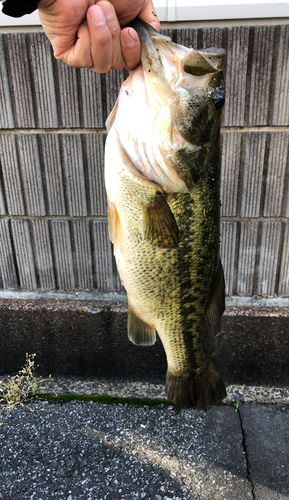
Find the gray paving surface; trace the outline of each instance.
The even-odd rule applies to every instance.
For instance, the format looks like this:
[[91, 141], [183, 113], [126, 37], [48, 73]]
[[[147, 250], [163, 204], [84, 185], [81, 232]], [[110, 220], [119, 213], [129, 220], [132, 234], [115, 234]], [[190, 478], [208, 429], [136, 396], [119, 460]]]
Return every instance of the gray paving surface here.
[[250, 479], [254, 486], [253, 492], [255, 500], [278, 500], [289, 498], [289, 478], [288, 474], [289, 462], [289, 405], [259, 405], [255, 403], [241, 406], [240, 413], [248, 458]]
[[58, 404], [44, 403], [31, 403], [29, 407], [16, 407], [0, 428], [1, 457], [0, 462], [0, 500], [40, 500], [61, 499], [69, 500], [134, 499], [172, 500], [217, 499], [237, 500], [254, 499], [289, 499], [288, 458], [289, 426], [289, 405], [262, 405], [254, 403], [241, 403], [237, 412], [232, 406], [215, 406], [207, 413], [187, 410], [175, 417], [172, 407], [167, 408], [160, 406], [154, 408], [77, 402]]

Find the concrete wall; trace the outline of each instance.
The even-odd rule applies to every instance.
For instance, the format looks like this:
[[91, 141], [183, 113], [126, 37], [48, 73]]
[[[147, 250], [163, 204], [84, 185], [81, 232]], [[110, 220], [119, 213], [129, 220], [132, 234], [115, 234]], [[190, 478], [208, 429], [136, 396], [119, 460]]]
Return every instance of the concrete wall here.
[[[100, 75], [81, 69], [70, 68], [53, 59], [51, 48], [44, 33], [0, 33], [0, 290], [122, 291], [107, 233], [106, 203], [103, 178], [103, 162], [105, 135], [105, 121], [116, 100], [119, 88], [127, 73], [123, 71]], [[222, 121], [222, 224], [221, 252], [225, 271], [228, 295], [289, 296], [289, 196], [288, 187], [289, 95], [289, 25], [269, 25], [171, 29], [165, 30], [176, 42], [197, 48], [213, 46], [224, 47], [228, 53], [224, 64], [227, 98]]]

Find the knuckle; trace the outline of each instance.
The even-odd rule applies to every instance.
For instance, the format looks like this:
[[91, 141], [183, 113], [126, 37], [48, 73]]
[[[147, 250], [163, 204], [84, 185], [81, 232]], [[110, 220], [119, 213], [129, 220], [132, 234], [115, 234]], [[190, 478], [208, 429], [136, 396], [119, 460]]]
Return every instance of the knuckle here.
[[103, 66], [100, 70], [96, 71], [103, 74], [106, 73], [111, 69], [111, 65], [107, 65], [105, 66]]
[[118, 62], [114, 62], [112, 66], [112, 69], [117, 70], [119, 70], [125, 67], [125, 65], [123, 61], [116, 61]]
[[119, 39], [120, 37], [121, 30], [117, 27], [112, 27], [110, 31], [111, 31], [111, 36], [113, 41], [115, 41]]
[[111, 68], [111, 63], [106, 61], [94, 61], [93, 65], [89, 68], [95, 72], [103, 74], [108, 72]]
[[98, 46], [103, 47], [108, 45], [111, 44], [111, 40], [112, 36], [110, 30], [107, 25], [106, 27], [98, 27], [91, 35], [91, 37], [94, 43]]
[[86, 68], [91, 68], [93, 66], [93, 62], [92, 59], [91, 54], [86, 54], [81, 58], [80, 65], [79, 67]]

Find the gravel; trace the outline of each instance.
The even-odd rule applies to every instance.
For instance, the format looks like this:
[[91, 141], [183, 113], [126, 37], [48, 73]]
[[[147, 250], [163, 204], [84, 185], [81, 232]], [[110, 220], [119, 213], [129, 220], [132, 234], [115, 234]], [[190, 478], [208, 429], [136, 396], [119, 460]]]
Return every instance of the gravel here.
[[[105, 380], [93, 378], [82, 378], [72, 377], [56, 376], [47, 378], [42, 381], [38, 376], [38, 388], [37, 393], [61, 394], [65, 393], [89, 395], [98, 394], [105, 394], [120, 397], [130, 397], [166, 399], [165, 393], [164, 384], [155, 384], [147, 382], [133, 381], [115, 379]], [[236, 385], [230, 385], [226, 387], [227, 393], [224, 403], [242, 402], [253, 402], [274, 404], [276, 403], [289, 404], [289, 388]], [[0, 376], [0, 392], [3, 392], [9, 382], [9, 376]]]
[[48, 500], [52, 499], [79, 500], [131, 499], [176, 500], [218, 499], [237, 500], [251, 498], [251, 485], [247, 477], [247, 467], [242, 442], [242, 433], [238, 415], [231, 406], [215, 406], [207, 413], [185, 410], [175, 417], [173, 407], [158, 406], [154, 408], [79, 402], [60, 404], [44, 403], [31, 403], [26, 407], [17, 407], [8, 416], [0, 428], [0, 441], [1, 451], [0, 470], [0, 500]]

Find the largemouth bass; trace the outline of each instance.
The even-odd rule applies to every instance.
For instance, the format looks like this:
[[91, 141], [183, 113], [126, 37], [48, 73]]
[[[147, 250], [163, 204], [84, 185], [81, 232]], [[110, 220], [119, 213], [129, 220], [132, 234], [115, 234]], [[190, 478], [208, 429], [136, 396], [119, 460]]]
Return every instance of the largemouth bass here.
[[120, 276], [128, 296], [128, 337], [136, 345], [153, 345], [158, 332], [166, 353], [168, 367], [166, 385], [166, 397], [175, 403], [175, 412], [191, 407], [206, 411], [213, 404], [222, 400], [226, 395], [226, 390], [212, 363], [206, 355], [203, 344], [204, 323], [206, 319], [214, 332], [219, 332], [224, 305], [224, 277], [219, 255], [219, 213], [220, 153], [219, 138], [221, 109], [224, 103], [224, 86], [221, 61], [226, 51], [214, 48], [198, 51], [173, 43], [170, 38], [162, 35], [141, 20], [136, 20], [133, 26], [137, 31], [141, 41], [141, 64], [122, 85], [118, 100], [107, 121], [108, 135], [106, 144], [105, 177], [108, 202], [109, 231]]

